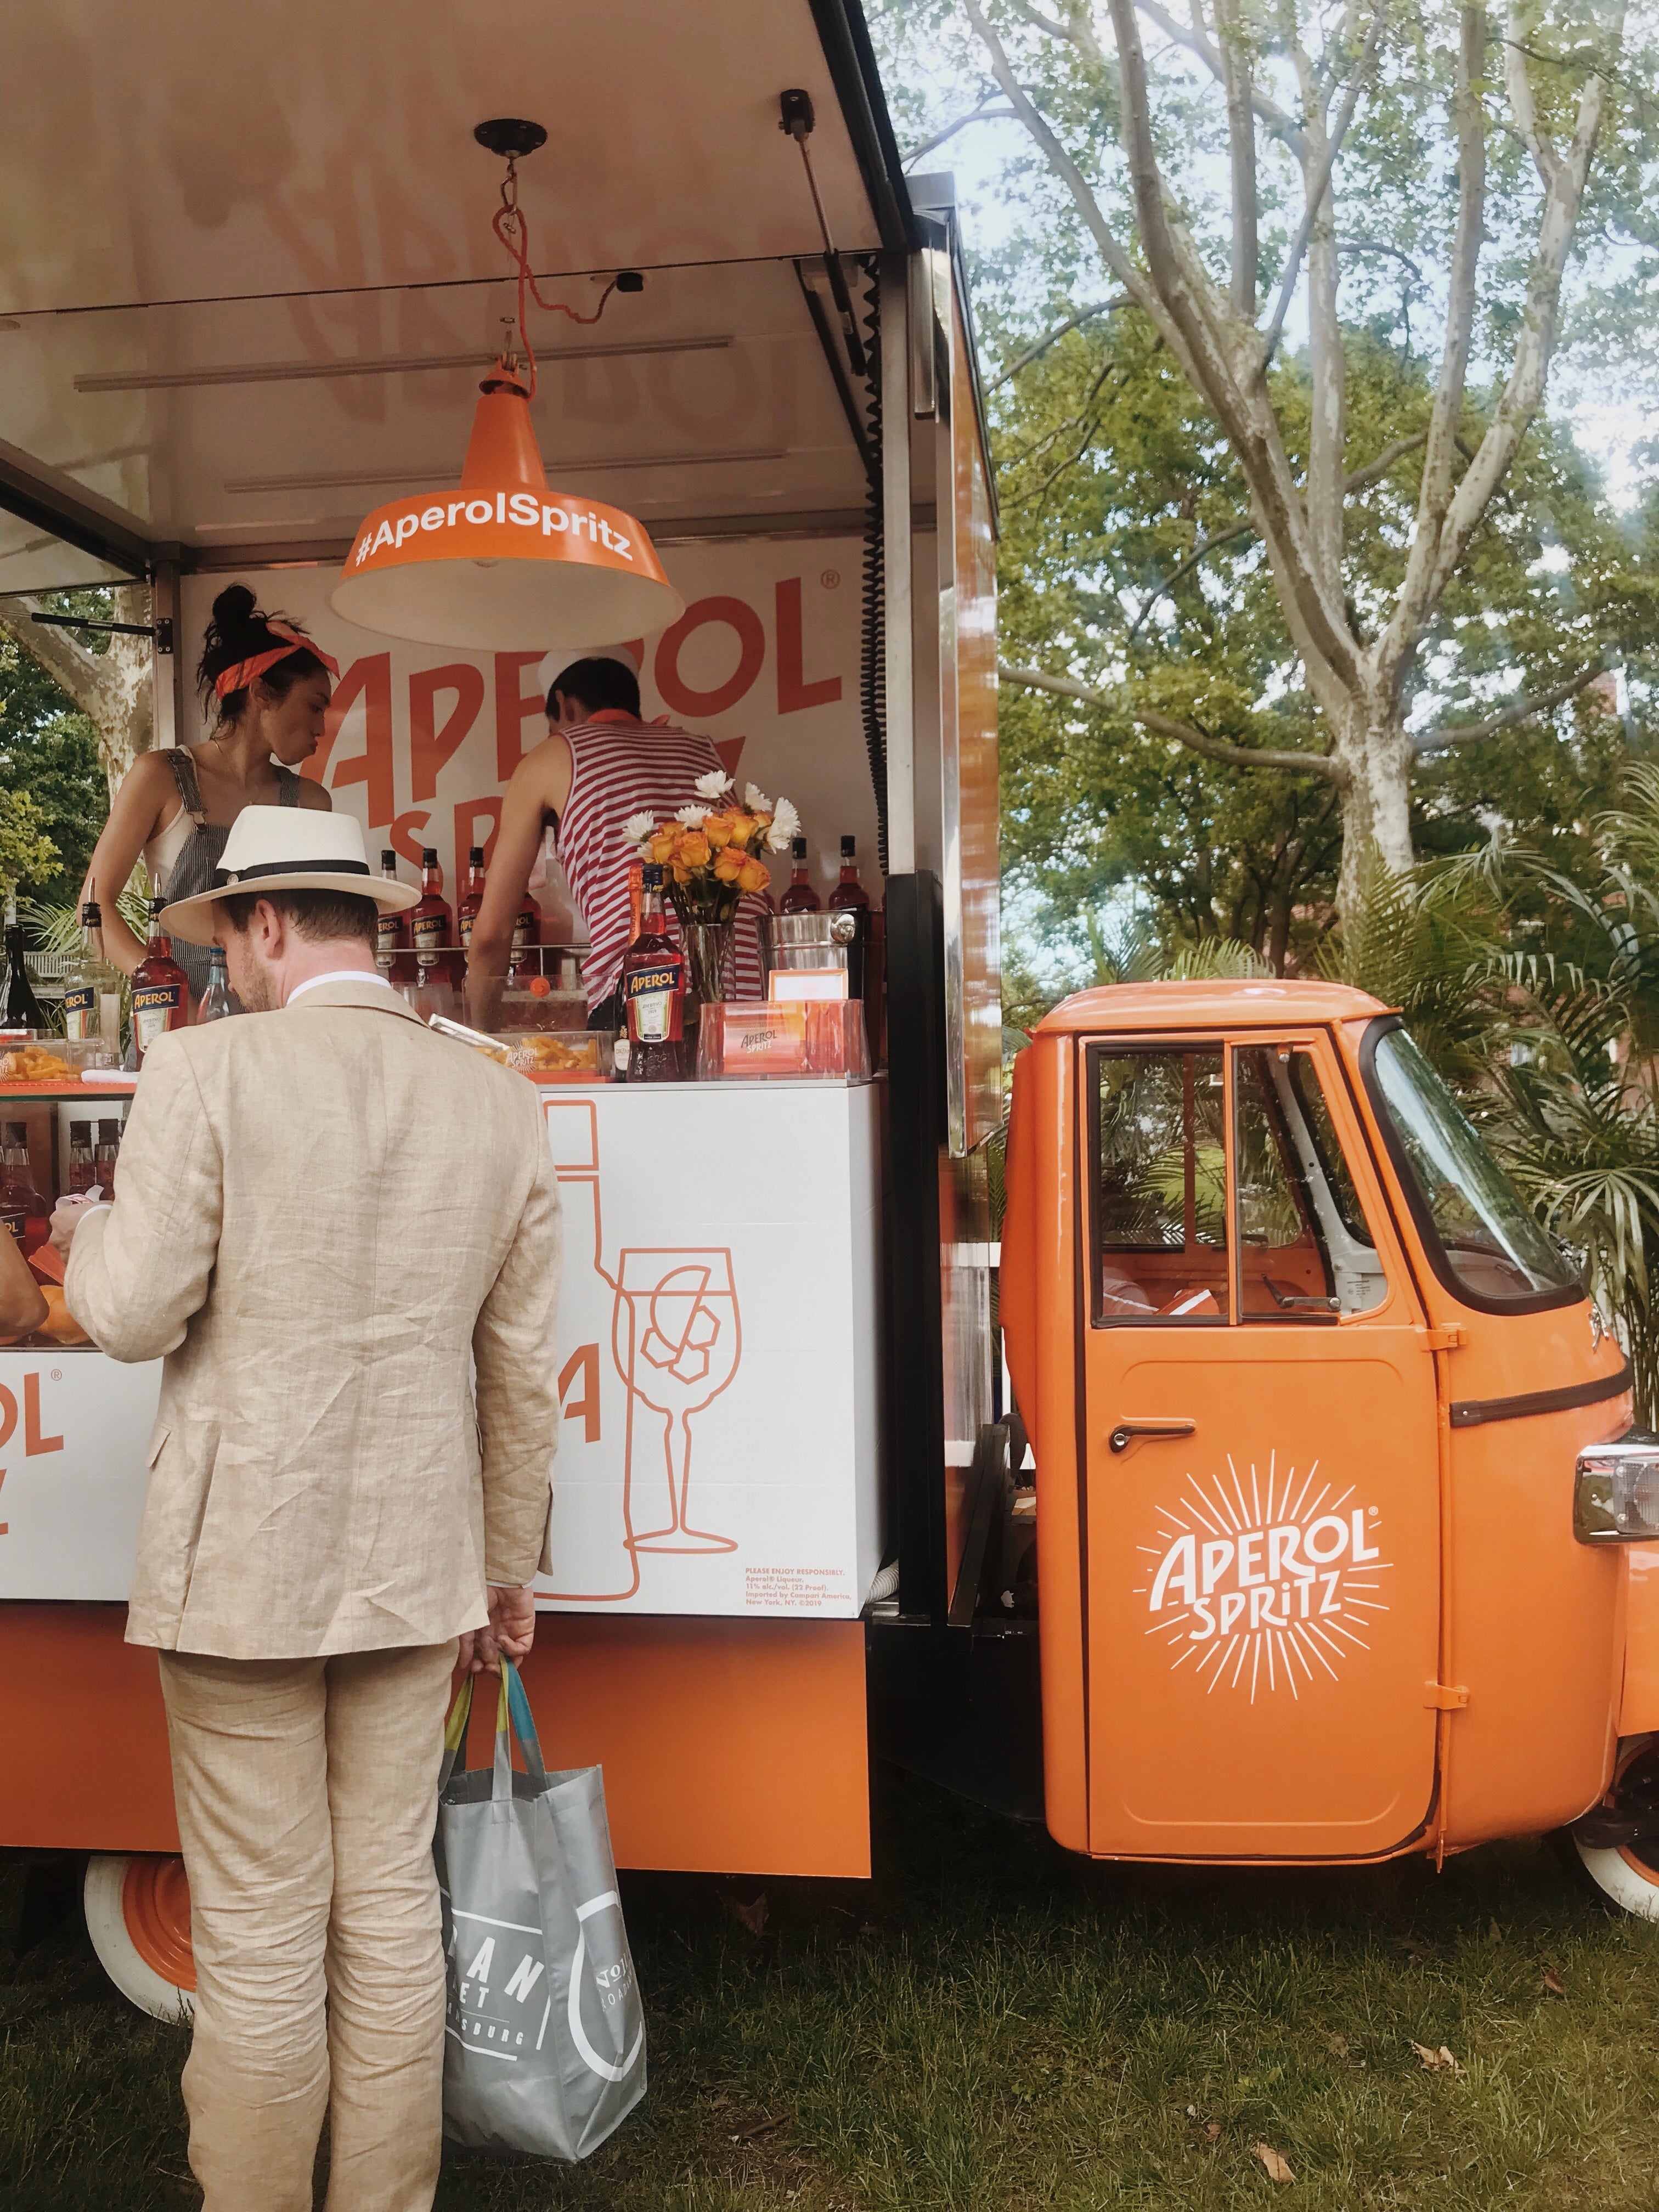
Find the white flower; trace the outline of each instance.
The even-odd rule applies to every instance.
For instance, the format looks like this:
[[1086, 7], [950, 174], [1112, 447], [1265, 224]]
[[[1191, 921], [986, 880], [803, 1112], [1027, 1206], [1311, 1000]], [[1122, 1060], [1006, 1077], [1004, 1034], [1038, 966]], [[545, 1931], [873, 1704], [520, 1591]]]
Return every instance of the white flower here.
[[699, 828], [708, 817], [710, 808], [691, 802], [679, 808], [675, 817], [681, 824], [692, 829]]
[[650, 811], [641, 811], [629, 817], [624, 826], [624, 836], [631, 842], [639, 843], [649, 837], [656, 828], [655, 818]]
[[772, 822], [764, 841], [767, 849], [774, 854], [787, 850], [793, 838], [799, 834], [799, 819], [796, 808], [786, 797], [777, 799]]
[[751, 782], [745, 785], [744, 790], [744, 802], [745, 809], [750, 812], [770, 816], [774, 810], [774, 802], [763, 793]]
[[699, 796], [710, 801], [717, 801], [733, 788], [733, 779], [721, 769], [709, 772], [696, 780], [694, 788]]

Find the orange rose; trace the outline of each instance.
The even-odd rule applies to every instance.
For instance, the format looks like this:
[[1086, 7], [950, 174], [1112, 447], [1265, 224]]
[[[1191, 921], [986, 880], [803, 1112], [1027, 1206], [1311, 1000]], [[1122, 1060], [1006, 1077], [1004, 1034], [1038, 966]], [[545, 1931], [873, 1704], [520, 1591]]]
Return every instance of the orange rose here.
[[723, 850], [731, 840], [732, 816], [728, 810], [709, 814], [702, 826], [702, 833], [711, 848], [717, 851]]
[[718, 852], [713, 871], [717, 880], [727, 884], [738, 883], [743, 867], [748, 865], [745, 856], [740, 852], [728, 848]]
[[680, 841], [678, 860], [689, 869], [706, 867], [710, 859], [710, 847], [708, 838], [700, 830], [690, 830]]
[[648, 848], [650, 859], [659, 866], [668, 864], [675, 855], [681, 834], [678, 825], [668, 824], [660, 829], [650, 842]]
[[672, 877], [677, 884], [684, 885], [692, 880], [692, 870], [678, 860], [672, 865]]
[[741, 890], [747, 893], [758, 892], [769, 889], [771, 880], [768, 868], [759, 860], [752, 857], [745, 857], [743, 861], [737, 879]]

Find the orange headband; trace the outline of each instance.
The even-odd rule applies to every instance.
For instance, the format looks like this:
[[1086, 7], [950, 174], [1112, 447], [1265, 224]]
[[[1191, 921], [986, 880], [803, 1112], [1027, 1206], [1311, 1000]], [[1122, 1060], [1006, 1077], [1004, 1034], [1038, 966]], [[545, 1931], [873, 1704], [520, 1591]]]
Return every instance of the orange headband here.
[[222, 672], [215, 680], [215, 695], [221, 698], [251, 684], [254, 678], [298, 649], [308, 650], [337, 681], [340, 673], [338, 662], [310, 639], [301, 635], [279, 618], [268, 618], [265, 626], [269, 633], [289, 641], [277, 647], [248, 658]]

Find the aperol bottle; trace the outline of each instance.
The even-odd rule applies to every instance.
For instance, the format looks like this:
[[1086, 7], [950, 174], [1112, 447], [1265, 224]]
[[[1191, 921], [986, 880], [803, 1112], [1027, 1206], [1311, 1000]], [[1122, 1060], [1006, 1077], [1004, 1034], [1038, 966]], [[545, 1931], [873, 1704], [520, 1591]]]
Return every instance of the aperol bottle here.
[[133, 1041], [140, 1066], [149, 1047], [164, 1033], [189, 1025], [189, 985], [184, 969], [173, 957], [169, 937], [161, 928], [160, 918], [167, 901], [159, 896], [150, 900], [149, 933], [145, 957], [131, 976], [131, 1017]]
[[663, 908], [663, 869], [649, 862], [641, 870], [641, 908], [639, 930], [624, 957], [620, 978], [629, 1048], [627, 1079], [629, 1082], [675, 1081], [684, 1079], [686, 1052], [684, 1034], [685, 965], [684, 956], [668, 933]]

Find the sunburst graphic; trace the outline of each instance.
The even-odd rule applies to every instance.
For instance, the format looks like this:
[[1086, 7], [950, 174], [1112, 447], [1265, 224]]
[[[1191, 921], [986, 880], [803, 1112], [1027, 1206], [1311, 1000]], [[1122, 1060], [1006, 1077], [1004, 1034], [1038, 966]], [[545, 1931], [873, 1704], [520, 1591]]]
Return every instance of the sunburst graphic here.
[[1287, 1692], [1297, 1700], [1307, 1685], [1337, 1680], [1340, 1667], [1370, 1651], [1378, 1617], [1387, 1613], [1382, 1579], [1394, 1564], [1382, 1555], [1379, 1509], [1354, 1502], [1354, 1487], [1322, 1476], [1316, 1459], [1304, 1474], [1292, 1467], [1280, 1478], [1272, 1454], [1263, 1476], [1254, 1462], [1243, 1479], [1229, 1454], [1226, 1476], [1186, 1474], [1176, 1504], [1156, 1508], [1157, 1542], [1135, 1547], [1147, 1559], [1149, 1580], [1134, 1589], [1152, 1616], [1146, 1635], [1163, 1639], [1173, 1671], [1189, 1665], [1209, 1694], [1220, 1686], [1249, 1698]]

